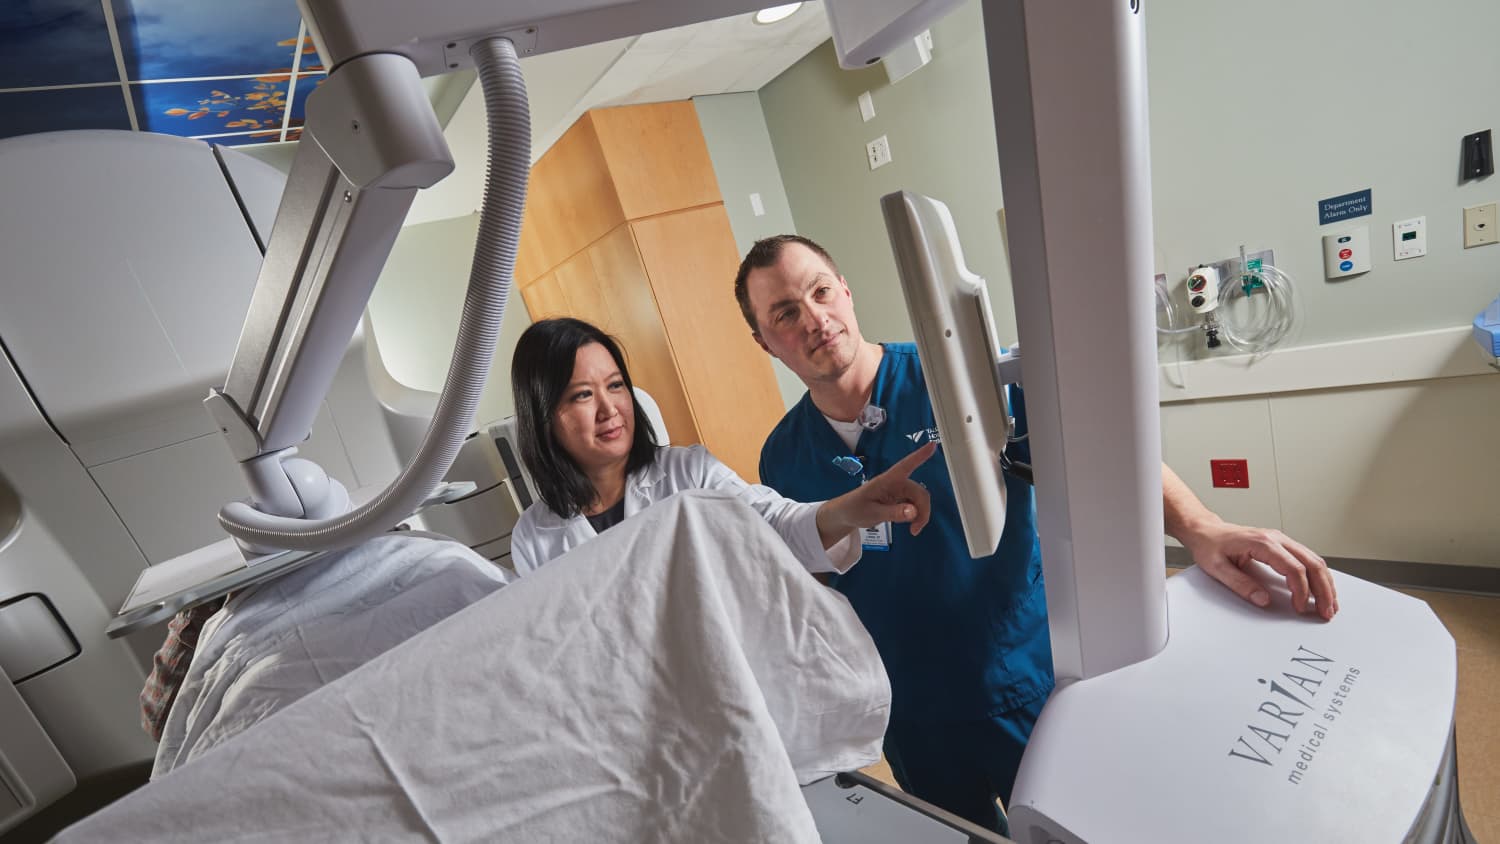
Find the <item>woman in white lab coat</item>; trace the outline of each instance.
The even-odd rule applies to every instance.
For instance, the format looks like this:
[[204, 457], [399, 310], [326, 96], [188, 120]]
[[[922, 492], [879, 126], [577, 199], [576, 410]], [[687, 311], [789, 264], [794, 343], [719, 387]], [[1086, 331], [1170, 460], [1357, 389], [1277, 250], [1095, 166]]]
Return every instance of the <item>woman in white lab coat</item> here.
[[767, 520], [811, 573], [843, 573], [860, 558], [859, 529], [891, 522], [910, 522], [914, 535], [929, 519], [929, 495], [908, 476], [933, 453], [935, 447], [925, 447], [849, 494], [825, 502], [802, 503], [783, 498], [767, 487], [747, 483], [702, 447], [657, 447], [646, 415], [633, 398], [633, 385], [618, 344], [598, 328], [580, 320], [564, 318], [539, 321], [527, 329], [518, 342], [512, 362], [512, 383], [517, 409], [519, 447], [539, 500], [524, 513], [512, 533], [511, 554], [517, 572], [524, 575], [653, 504], [685, 489], [713, 489], [733, 492]]

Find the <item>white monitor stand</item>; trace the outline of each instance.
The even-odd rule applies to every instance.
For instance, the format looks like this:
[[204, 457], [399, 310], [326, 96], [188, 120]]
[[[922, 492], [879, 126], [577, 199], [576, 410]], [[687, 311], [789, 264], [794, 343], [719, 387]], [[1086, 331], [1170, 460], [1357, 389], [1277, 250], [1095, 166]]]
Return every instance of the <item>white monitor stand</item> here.
[[[1120, 667], [1070, 677], [1059, 660], [1059, 686], [1045, 706], [1024, 755], [1009, 812], [1011, 836], [1023, 844], [1098, 842], [1467, 841], [1457, 801], [1452, 739], [1457, 657], [1452, 638], [1424, 602], [1334, 571], [1341, 612], [1330, 622], [1292, 611], [1289, 591], [1263, 565], [1258, 573], [1273, 595], [1272, 609], [1257, 609], [1194, 567], [1166, 582], [1167, 634], [1163, 648]], [[940, 202], [899, 192], [882, 200], [903, 286], [950, 296], [973, 295], [973, 275], [965, 268], [951, 217]], [[990, 389], [990, 371], [951, 364], [960, 358], [993, 360], [995, 345], [979, 321], [954, 319], [952, 309], [913, 307], [912, 315], [930, 389], [937, 395], [974, 395]], [[1135, 605], [1123, 594], [1112, 613], [1074, 616], [1087, 654], [1087, 636], [1125, 635], [1155, 623], [1145, 617], [1155, 604]], [[957, 404], [933, 401], [940, 427], [980, 424], [1002, 437], [1008, 422], [1004, 408], [992, 400], [974, 420], [943, 418]], [[1044, 547], [1049, 614], [1095, 569], [1074, 567], [1075, 579], [1060, 578]], [[963, 355], [931, 353], [939, 342], [961, 344]], [[978, 506], [959, 508], [966, 522]], [[1030, 374], [1032, 349], [1022, 348]], [[1048, 467], [1037, 465], [1039, 486]], [[965, 454], [949, 453], [950, 466]]]

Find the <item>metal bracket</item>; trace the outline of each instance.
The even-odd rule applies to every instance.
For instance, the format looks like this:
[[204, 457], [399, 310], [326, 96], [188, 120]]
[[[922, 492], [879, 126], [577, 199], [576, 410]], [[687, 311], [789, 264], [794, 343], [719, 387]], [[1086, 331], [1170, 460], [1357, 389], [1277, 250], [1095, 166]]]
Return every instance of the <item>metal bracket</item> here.
[[506, 38], [515, 45], [517, 55], [523, 57], [534, 53], [538, 39], [536, 26], [527, 27], [451, 41], [444, 44], [443, 57], [447, 70], [474, 67], [475, 63], [469, 52], [475, 43], [493, 38]]
[[204, 401], [204, 406], [220, 429], [229, 445], [232, 454], [237, 461], [244, 462], [253, 458], [260, 454], [262, 441], [255, 426], [247, 420], [232, 398], [216, 389], [211, 389], [209, 395]]

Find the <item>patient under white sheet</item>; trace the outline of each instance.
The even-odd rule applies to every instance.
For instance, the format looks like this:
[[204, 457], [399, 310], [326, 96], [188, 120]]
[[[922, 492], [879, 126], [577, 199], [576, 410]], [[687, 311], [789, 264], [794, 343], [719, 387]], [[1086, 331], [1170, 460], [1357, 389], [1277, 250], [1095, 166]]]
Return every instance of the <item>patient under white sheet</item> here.
[[267, 718], [295, 700], [345, 674], [414, 635], [504, 586], [513, 576], [458, 542], [428, 534], [402, 532], [384, 535], [234, 597], [205, 624], [191, 666], [166, 720], [152, 776], [159, 777]]
[[63, 833], [60, 841], [261, 839], [266, 840], [813, 841], [818, 835], [798, 785], [876, 761], [889, 712], [889, 684], [872, 642], [843, 596], [814, 582], [764, 521], [734, 497], [697, 491], [667, 500], [407, 641]]

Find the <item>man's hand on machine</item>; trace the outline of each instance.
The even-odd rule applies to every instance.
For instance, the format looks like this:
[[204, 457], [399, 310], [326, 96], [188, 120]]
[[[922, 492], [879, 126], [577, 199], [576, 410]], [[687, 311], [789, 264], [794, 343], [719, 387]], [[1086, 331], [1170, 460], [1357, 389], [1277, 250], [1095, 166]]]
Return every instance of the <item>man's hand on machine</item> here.
[[886, 471], [846, 494], [825, 502], [817, 513], [817, 528], [825, 543], [836, 543], [854, 529], [873, 527], [885, 522], [910, 523], [910, 532], [914, 536], [920, 533], [930, 519], [930, 495], [924, 487], [910, 478], [911, 474], [935, 453], [937, 444], [929, 443], [904, 458]]
[[1335, 586], [1325, 560], [1315, 552], [1278, 530], [1253, 528], [1215, 519], [1178, 538], [1191, 553], [1198, 566], [1246, 600], [1263, 608], [1270, 604], [1270, 594], [1246, 569], [1253, 560], [1259, 560], [1284, 577], [1291, 592], [1293, 608], [1299, 613], [1307, 612], [1310, 600], [1322, 618], [1328, 621], [1338, 612], [1338, 604]]

